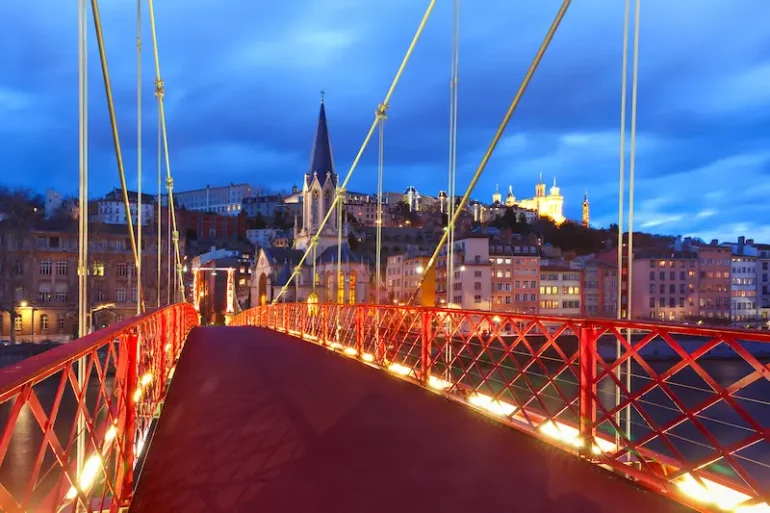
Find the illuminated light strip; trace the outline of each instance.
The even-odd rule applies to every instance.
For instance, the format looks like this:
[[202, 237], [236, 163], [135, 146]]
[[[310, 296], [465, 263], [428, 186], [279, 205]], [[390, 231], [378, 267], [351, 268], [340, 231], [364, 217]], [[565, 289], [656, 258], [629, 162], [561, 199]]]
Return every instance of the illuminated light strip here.
[[402, 376], [409, 376], [414, 377], [414, 373], [412, 369], [408, 367], [398, 363], [390, 363], [387, 368], [389, 371]]
[[452, 385], [451, 383], [445, 380], [436, 377], [432, 375], [428, 379], [428, 383], [427, 383], [429, 387], [440, 391], [445, 390], [451, 387]]
[[617, 451], [617, 445], [597, 436], [593, 436], [596, 443], [592, 447], [592, 453], [595, 454], [608, 453], [612, 453]]
[[347, 347], [344, 349], [344, 353], [351, 356], [355, 356], [358, 355], [358, 351], [355, 349], [351, 347]]
[[739, 504], [752, 498], [743, 493], [705, 478], [701, 478], [702, 485], [688, 472], [674, 482], [681, 492], [699, 502], [706, 504], [714, 504], [721, 509], [738, 513], [765, 513], [770, 512], [770, 507], [767, 503], [748, 506], [740, 506]]
[[362, 359], [367, 362], [372, 362], [374, 361], [374, 357], [372, 354], [368, 353], [363, 353], [362, 355]]
[[585, 443], [583, 439], [579, 435], [578, 430], [560, 423], [555, 423], [552, 421], [547, 421], [538, 426], [538, 430], [545, 435], [560, 441], [568, 445], [575, 447], [583, 447]]
[[[82, 471], [78, 477], [78, 487], [85, 493], [92, 485], [100, 470], [102, 458], [100, 454], [93, 454], [88, 459], [83, 467]], [[105, 432], [104, 452], [106, 453], [117, 434], [117, 428], [113, 425]], [[64, 499], [71, 500], [77, 496], [78, 489], [71, 485]]]
[[475, 393], [468, 397], [468, 402], [472, 405], [478, 408], [483, 409], [492, 413], [508, 417], [516, 413], [517, 407], [512, 404], [499, 400], [495, 400], [491, 397], [485, 394], [479, 393]]

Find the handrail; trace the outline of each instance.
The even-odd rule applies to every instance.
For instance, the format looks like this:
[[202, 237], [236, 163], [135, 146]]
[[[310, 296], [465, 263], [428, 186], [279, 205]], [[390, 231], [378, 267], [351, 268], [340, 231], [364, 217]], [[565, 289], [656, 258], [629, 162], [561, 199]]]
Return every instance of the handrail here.
[[[283, 304], [255, 307], [234, 317], [230, 324], [260, 326], [282, 331], [386, 371], [488, 414], [498, 420], [702, 511], [769, 511], [766, 478], [770, 469], [770, 370], [770, 332], [596, 318], [539, 316], [501, 312], [385, 305]], [[630, 388], [626, 384], [625, 369], [630, 368]], [[620, 358], [616, 353], [617, 342], [621, 345]]]
[[[142, 451], [145, 439], [161, 404], [189, 331], [198, 324], [198, 315], [190, 304], [180, 303], [125, 320], [0, 370], [0, 510], [8, 512], [81, 510], [88, 511], [116, 510], [129, 503], [133, 490], [133, 469]], [[79, 474], [76, 465], [76, 447], [79, 442], [85, 444], [85, 463]], [[85, 383], [79, 383], [77, 369], [81, 361], [85, 366]], [[79, 415], [84, 417], [85, 432], [77, 432]], [[14, 456], [23, 453], [35, 455], [34, 461]]]

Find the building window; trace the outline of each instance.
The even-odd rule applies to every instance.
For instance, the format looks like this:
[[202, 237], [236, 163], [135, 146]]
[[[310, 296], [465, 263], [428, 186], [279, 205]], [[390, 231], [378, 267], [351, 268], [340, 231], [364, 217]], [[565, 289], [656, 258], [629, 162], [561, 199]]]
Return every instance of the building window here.
[[67, 261], [57, 261], [56, 264], [56, 271], [57, 275], [61, 276], [65, 276], [69, 274], [69, 262]]
[[128, 264], [126, 263], [118, 263], [117, 266], [117, 275], [121, 277], [125, 277], [129, 275]]
[[48, 315], [46, 314], [42, 314], [40, 318], [40, 325], [41, 331], [47, 331], [48, 329]]
[[21, 314], [17, 314], [15, 318], [14, 319], [14, 325], [15, 331], [22, 331], [22, 321]]
[[39, 265], [39, 269], [40, 275], [42, 275], [46, 276], [51, 275], [52, 271], [52, 262], [50, 261], [41, 261]]
[[116, 302], [123, 303], [127, 302], [128, 299], [127, 290], [125, 286], [119, 285], [116, 289]]
[[67, 296], [67, 292], [56, 292], [55, 295], [55, 301], [58, 302], [67, 302], [68, 298]]
[[103, 262], [94, 262], [92, 268], [92, 275], [95, 276], [104, 276], [104, 272], [105, 266]]

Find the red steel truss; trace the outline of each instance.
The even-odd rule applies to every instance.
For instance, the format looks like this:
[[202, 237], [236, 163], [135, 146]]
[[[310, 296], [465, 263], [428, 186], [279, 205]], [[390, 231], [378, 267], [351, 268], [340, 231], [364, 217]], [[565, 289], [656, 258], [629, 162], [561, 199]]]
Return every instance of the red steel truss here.
[[261, 326], [283, 331], [380, 368], [487, 413], [512, 426], [703, 511], [730, 510], [743, 513], [770, 511], [770, 333], [597, 319], [555, 318], [506, 313], [431, 308], [361, 305], [278, 304], [255, 308], [236, 315], [231, 324]]
[[[130, 501], [133, 488], [134, 467], [143, 447], [152, 422], [162, 404], [167, 387], [189, 331], [198, 324], [197, 314], [190, 304], [178, 304], [126, 320], [0, 370], [0, 510], [10, 513], [28, 511], [116, 511]], [[84, 443], [82, 470], [78, 473], [78, 439]], [[84, 366], [84, 387], [79, 382], [79, 364]]]

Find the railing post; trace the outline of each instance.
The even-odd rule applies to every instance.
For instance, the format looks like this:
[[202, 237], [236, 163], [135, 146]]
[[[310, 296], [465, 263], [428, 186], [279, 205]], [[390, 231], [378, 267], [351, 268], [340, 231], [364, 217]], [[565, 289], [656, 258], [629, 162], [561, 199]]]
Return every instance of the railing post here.
[[356, 318], [356, 349], [359, 356], [363, 355], [364, 337], [364, 315], [363, 307], [359, 306], [355, 306]]
[[159, 361], [160, 365], [158, 381], [159, 381], [161, 396], [165, 396], [165, 389], [167, 373], [168, 361], [169, 356], [172, 351], [167, 351], [168, 339], [167, 333], [162, 329], [162, 325], [160, 321], [156, 319], [154, 324], [159, 336], [155, 339], [159, 341]]
[[126, 505], [130, 502], [133, 491], [133, 473], [135, 456], [135, 437], [137, 401], [133, 398], [138, 386], [138, 334], [135, 330], [125, 336], [126, 349], [128, 358], [126, 380], [125, 394], [126, 414], [123, 429], [123, 441], [124, 445], [123, 452], [125, 458], [123, 462], [124, 468], [120, 502]]
[[423, 383], [427, 383], [430, 370], [430, 313], [424, 310], [421, 314], [421, 343], [420, 370], [421, 374], [420, 378]]
[[595, 353], [597, 341], [596, 331], [591, 325], [587, 324], [581, 326], [579, 334], [579, 410], [580, 414], [579, 425], [579, 433], [584, 442], [583, 446], [586, 454], [591, 455], [595, 433], [596, 411], [596, 389], [595, 376], [596, 366]]
[[322, 327], [321, 344], [325, 346], [328, 342], [328, 322], [327, 305], [324, 303], [321, 307], [322, 323]]

